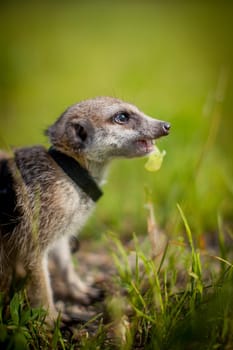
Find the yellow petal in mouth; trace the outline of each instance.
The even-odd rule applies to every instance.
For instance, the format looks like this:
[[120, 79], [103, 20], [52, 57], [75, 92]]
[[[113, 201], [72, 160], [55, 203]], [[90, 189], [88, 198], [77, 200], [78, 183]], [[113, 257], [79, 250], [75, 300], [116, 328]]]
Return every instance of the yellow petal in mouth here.
[[161, 151], [159, 149], [157, 146], [154, 146], [154, 152], [150, 154], [146, 163], [145, 164], [145, 169], [148, 171], [153, 172], [157, 171], [161, 168], [164, 156], [166, 155], [166, 151], [165, 150]]

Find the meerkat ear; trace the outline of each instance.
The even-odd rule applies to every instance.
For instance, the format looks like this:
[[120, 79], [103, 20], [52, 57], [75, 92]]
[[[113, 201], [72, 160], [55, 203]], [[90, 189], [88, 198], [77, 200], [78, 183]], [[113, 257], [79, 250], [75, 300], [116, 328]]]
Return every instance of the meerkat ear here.
[[76, 136], [81, 142], [85, 142], [87, 138], [88, 134], [87, 135], [87, 131], [85, 127], [79, 123], [78, 124], [74, 124], [74, 126], [73, 126], [75, 130]]
[[85, 148], [86, 144], [91, 140], [94, 133], [94, 128], [92, 124], [89, 120], [79, 118], [75, 118], [67, 122], [62, 115], [56, 122], [45, 131], [45, 133], [49, 138], [53, 146], [58, 147], [61, 149], [69, 149], [75, 151], [79, 151]]
[[75, 142], [77, 148], [78, 145], [78, 148], [84, 148], [88, 141], [89, 142], [90, 141], [94, 132], [94, 129], [90, 121], [88, 120], [78, 120], [71, 123], [71, 130], [69, 127], [68, 132], [68, 136], [71, 142]]

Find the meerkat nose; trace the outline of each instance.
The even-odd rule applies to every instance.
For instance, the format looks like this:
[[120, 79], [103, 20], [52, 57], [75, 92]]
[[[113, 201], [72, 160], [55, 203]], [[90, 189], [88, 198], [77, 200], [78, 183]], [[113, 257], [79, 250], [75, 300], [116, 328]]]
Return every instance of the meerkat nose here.
[[162, 128], [165, 134], [168, 134], [170, 130], [171, 126], [169, 123], [165, 122], [162, 124]]

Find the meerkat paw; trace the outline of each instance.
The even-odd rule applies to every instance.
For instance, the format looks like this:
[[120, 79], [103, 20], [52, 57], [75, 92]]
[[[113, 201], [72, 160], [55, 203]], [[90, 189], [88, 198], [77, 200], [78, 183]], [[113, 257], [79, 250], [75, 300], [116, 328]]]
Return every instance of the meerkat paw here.
[[57, 323], [62, 327], [68, 323], [71, 322], [71, 318], [68, 314], [63, 311], [65, 310], [58, 310], [60, 311], [54, 310], [50, 310], [47, 315], [45, 319], [46, 324], [50, 327], [54, 328], [54, 327]]
[[77, 280], [76, 278], [72, 280], [67, 287], [68, 287], [70, 296], [74, 299], [81, 303], [85, 305], [89, 305], [93, 301], [94, 301], [98, 300], [102, 298], [102, 291], [98, 289], [88, 285], [81, 281], [77, 275]]
[[54, 309], [55, 310], [48, 310], [47, 313], [45, 320], [46, 324], [50, 327], [54, 327], [54, 326], [57, 321], [61, 316], [59, 312], [58, 311]]

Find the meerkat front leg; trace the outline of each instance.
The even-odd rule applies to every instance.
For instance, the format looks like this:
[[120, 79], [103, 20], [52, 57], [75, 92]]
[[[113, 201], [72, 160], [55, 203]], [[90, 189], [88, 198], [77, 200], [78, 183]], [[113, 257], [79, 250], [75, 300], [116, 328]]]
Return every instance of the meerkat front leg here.
[[48, 323], [53, 323], [56, 319], [58, 317], [58, 313], [53, 302], [52, 290], [50, 284], [49, 274], [48, 271], [47, 255], [38, 258], [35, 264], [29, 269], [28, 276], [29, 276], [27, 286], [27, 295], [29, 299], [30, 305], [33, 307], [43, 307], [48, 312], [47, 319]]
[[56, 267], [67, 288], [66, 294], [72, 298], [84, 304], [89, 304], [91, 299], [99, 297], [99, 290], [88, 285], [83, 281], [80, 278], [75, 270], [73, 263], [69, 243], [69, 237], [64, 236], [54, 244], [50, 253], [56, 264]]

